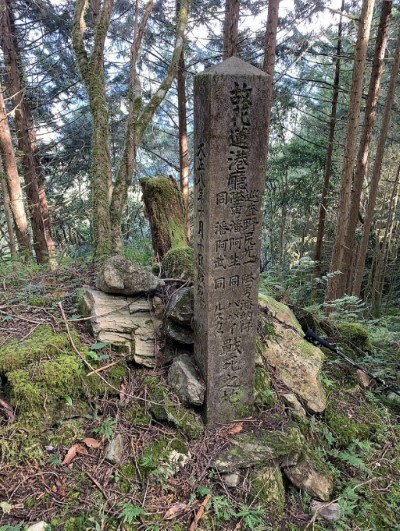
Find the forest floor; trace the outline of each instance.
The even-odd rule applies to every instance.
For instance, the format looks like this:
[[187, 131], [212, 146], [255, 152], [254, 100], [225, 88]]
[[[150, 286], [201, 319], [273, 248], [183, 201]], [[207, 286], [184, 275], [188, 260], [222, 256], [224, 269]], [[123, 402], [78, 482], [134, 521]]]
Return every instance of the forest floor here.
[[[87, 328], [87, 321], [79, 315], [76, 293], [81, 286], [94, 284], [94, 269], [75, 265], [53, 272], [27, 269], [9, 270], [3, 275], [0, 287], [0, 531], [23, 530], [40, 520], [49, 524], [48, 529], [68, 531], [134, 529], [151, 531], [197, 529], [248, 530], [346, 529], [363, 530], [400, 529], [400, 406], [381, 399], [380, 390], [371, 386], [365, 391], [345, 362], [330, 355], [326, 357], [323, 379], [329, 403], [325, 414], [308, 417], [300, 427], [309, 444], [328, 465], [335, 481], [334, 500], [340, 503], [341, 519], [333, 524], [318, 519], [310, 513], [310, 496], [285, 483], [285, 509], [281, 515], [275, 514], [252, 494], [247, 476], [236, 489], [228, 488], [220, 476], [210, 465], [221, 450], [227, 447], [233, 434], [258, 428], [277, 429], [292, 422], [289, 411], [279, 399], [280, 388], [272, 373], [269, 405], [259, 409], [253, 417], [218, 429], [190, 435], [154, 419], [147, 404], [149, 390], [146, 382], [166, 383], [167, 368], [148, 369], [130, 365], [127, 371], [110, 373], [121, 360], [121, 355], [107, 346], [96, 345]], [[190, 457], [185, 467], [176, 474], [162, 476], [160, 468], [165, 450], [184, 445]], [[115, 464], [105, 459], [105, 448], [118, 433], [124, 437], [123, 459]], [[90, 372], [82, 358], [98, 369], [111, 366], [94, 374], [95, 384], [86, 386], [81, 376]], [[67, 361], [72, 374], [60, 377], [63, 366], [49, 364], [58, 356]], [[399, 370], [398, 346], [388, 363]], [[105, 385], [99, 375], [112, 382], [111, 386]], [[71, 332], [67, 333], [63, 309]]]

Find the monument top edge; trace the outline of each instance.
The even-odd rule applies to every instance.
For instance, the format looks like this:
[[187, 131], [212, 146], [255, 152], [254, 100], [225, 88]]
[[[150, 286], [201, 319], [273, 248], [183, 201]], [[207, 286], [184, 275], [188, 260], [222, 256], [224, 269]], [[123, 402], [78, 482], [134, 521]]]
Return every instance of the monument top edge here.
[[222, 62], [203, 71], [198, 74], [199, 76], [208, 75], [220, 74], [225, 75], [246, 75], [267, 76], [267, 74], [262, 70], [254, 66], [249, 63], [244, 61], [237, 57], [233, 56]]

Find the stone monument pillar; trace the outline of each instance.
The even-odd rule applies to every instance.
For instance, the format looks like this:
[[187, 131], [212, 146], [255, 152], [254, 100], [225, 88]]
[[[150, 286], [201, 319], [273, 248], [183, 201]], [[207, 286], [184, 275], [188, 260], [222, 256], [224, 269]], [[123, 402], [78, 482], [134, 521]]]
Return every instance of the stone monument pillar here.
[[254, 397], [254, 381], [261, 228], [266, 156], [267, 74], [234, 56], [195, 76], [194, 195], [194, 242], [196, 270], [194, 315], [195, 337], [195, 357], [206, 382], [206, 422], [210, 427], [251, 414]]

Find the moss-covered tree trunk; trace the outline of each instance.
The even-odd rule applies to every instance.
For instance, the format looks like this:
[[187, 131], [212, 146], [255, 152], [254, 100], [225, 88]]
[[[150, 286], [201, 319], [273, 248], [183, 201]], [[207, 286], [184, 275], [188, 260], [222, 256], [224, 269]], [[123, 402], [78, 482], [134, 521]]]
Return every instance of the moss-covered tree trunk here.
[[185, 226], [185, 214], [182, 195], [173, 178], [159, 177], [161, 178], [146, 178], [140, 180], [147, 217], [149, 221], [151, 233], [154, 254], [157, 260], [161, 260], [166, 253], [172, 248], [185, 247], [188, 245]]

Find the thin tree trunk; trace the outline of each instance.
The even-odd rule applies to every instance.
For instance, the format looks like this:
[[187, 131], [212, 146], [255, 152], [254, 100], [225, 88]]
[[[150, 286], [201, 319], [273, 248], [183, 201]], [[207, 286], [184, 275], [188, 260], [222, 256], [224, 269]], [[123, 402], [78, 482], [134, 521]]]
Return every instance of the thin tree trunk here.
[[238, 29], [240, 5], [240, 0], [226, 0], [225, 5], [225, 14], [223, 36], [224, 39], [223, 44], [223, 60], [227, 59], [230, 57], [237, 55], [238, 43]]
[[49, 216], [43, 176], [37, 151], [36, 140], [31, 110], [25, 96], [25, 89], [21, 67], [22, 63], [16, 38], [16, 33], [12, 10], [11, 0], [0, 0], [0, 41], [8, 71], [9, 88], [12, 98], [12, 103], [15, 110], [15, 118], [19, 148], [23, 155], [22, 163], [25, 181], [27, 189], [28, 207], [30, 211], [31, 221], [34, 238], [34, 247], [37, 260], [40, 263], [50, 262], [50, 267], [56, 267], [54, 243], [51, 236]]
[[352, 293], [360, 297], [362, 280], [363, 276], [368, 247], [369, 238], [375, 206], [380, 178], [385, 147], [390, 121], [392, 109], [400, 66], [400, 30], [397, 39], [396, 48], [394, 58], [385, 105], [382, 122], [371, 179], [367, 210], [363, 227], [363, 232], [355, 269], [355, 275]]
[[[316, 263], [315, 270], [315, 276], [319, 277], [321, 273], [321, 265], [323, 246], [323, 240], [325, 228], [326, 213], [328, 206], [328, 199], [330, 179], [332, 170], [332, 165], [334, 146], [334, 140], [336, 124], [337, 108], [339, 92], [340, 74], [340, 60], [342, 40], [342, 31], [343, 25], [342, 20], [342, 16], [340, 16], [337, 39], [335, 66], [331, 112], [329, 122], [329, 131], [328, 144], [324, 170], [323, 186], [319, 211], [319, 216], [316, 245], [314, 259]], [[344, 0], [342, 0], [341, 11], [344, 11]]]
[[31, 247], [28, 229], [28, 222], [24, 205], [21, 185], [17, 167], [17, 163], [14, 150], [3, 97], [2, 88], [0, 85], [0, 155], [8, 185], [8, 189], [10, 197], [10, 203], [15, 225], [15, 231], [20, 251], [23, 257], [28, 258], [31, 253]]
[[[363, 0], [356, 45], [349, 103], [349, 108], [344, 155], [344, 161], [342, 173], [340, 198], [339, 202], [336, 232], [333, 249], [330, 269], [331, 273], [344, 270], [347, 266], [343, 261], [346, 227], [345, 222], [348, 218], [353, 171], [357, 148], [357, 136], [362, 98], [363, 78], [374, 4], [374, 0]], [[343, 285], [340, 281], [340, 275], [334, 275], [329, 278], [325, 298], [326, 302], [344, 296]]]
[[379, 317], [381, 314], [381, 304], [384, 285], [385, 276], [393, 231], [398, 200], [398, 189], [400, 173], [400, 165], [397, 170], [396, 177], [393, 186], [391, 196], [389, 202], [389, 209], [386, 222], [385, 223], [385, 229], [380, 248], [380, 251], [377, 257], [373, 280], [372, 281], [372, 313], [375, 317]]
[[[136, 149], [140, 144], [146, 129], [170, 88], [178, 70], [179, 59], [183, 48], [184, 36], [189, 13], [190, 0], [181, 0], [179, 13], [177, 17], [175, 46], [166, 76], [143, 109], [141, 109], [141, 97], [134, 96], [131, 108], [132, 112], [128, 113], [128, 130], [127, 139], [131, 138], [131, 144], [127, 141], [125, 145], [123, 160], [128, 158], [128, 153], [135, 153]], [[120, 164], [117, 174], [111, 204], [111, 217], [113, 229], [113, 246], [116, 251], [122, 246], [121, 230], [120, 232], [122, 215], [126, 204], [128, 188], [131, 182], [132, 173], [135, 166], [135, 159], [133, 159], [131, 168], [125, 164]], [[131, 58], [131, 75], [135, 80], [136, 72], [136, 59], [142, 37], [153, 2], [149, 0], [138, 32], [138, 37], [134, 43], [135, 51]], [[132, 135], [128, 134], [131, 127]]]
[[108, 107], [106, 98], [104, 64], [104, 47], [111, 16], [114, 0], [104, 0], [100, 14], [94, 13], [95, 23], [93, 50], [89, 58], [84, 45], [84, 35], [86, 28], [85, 15], [89, 5], [89, 0], [76, 0], [72, 41], [78, 66], [87, 91], [93, 122], [92, 147], [91, 187], [92, 205], [92, 235], [94, 254], [94, 259], [99, 260], [111, 254], [112, 246], [110, 210], [111, 185], [112, 181], [111, 164], [109, 145]]
[[16, 239], [14, 234], [13, 225], [13, 219], [10, 202], [10, 197], [8, 192], [7, 187], [5, 176], [2, 165], [1, 160], [0, 161], [0, 176], [4, 207], [7, 227], [9, 238], [9, 243], [10, 253], [13, 260], [17, 260], [17, 256]]
[[349, 266], [343, 272], [341, 279], [345, 290], [350, 293], [352, 286], [352, 269], [355, 244], [355, 236], [360, 206], [361, 196], [368, 163], [370, 146], [372, 139], [372, 132], [376, 117], [376, 111], [381, 81], [384, 65], [384, 58], [388, 38], [389, 26], [389, 22], [392, 6], [392, 0], [383, 0], [375, 47], [368, 94], [364, 118], [364, 121], [351, 193], [351, 203], [346, 224], [346, 230], [345, 243], [343, 255], [343, 263]]
[[[179, 134], [180, 187], [182, 194], [185, 212], [186, 234], [187, 240], [190, 240], [189, 200], [189, 168], [188, 145], [187, 123], [186, 106], [186, 87], [185, 72], [184, 49], [182, 51], [179, 60], [177, 75], [178, 110]], [[177, 0], [176, 5], [176, 10], [179, 14], [180, 6], [180, 0]]]
[[267, 133], [267, 151], [268, 151], [270, 127], [273, 95], [273, 81], [275, 62], [277, 36], [278, 18], [279, 6], [280, 0], [269, 0], [268, 7], [268, 11], [265, 36], [263, 69], [269, 77], [268, 76], [267, 95], [267, 99], [266, 103], [267, 107], [266, 127]]

